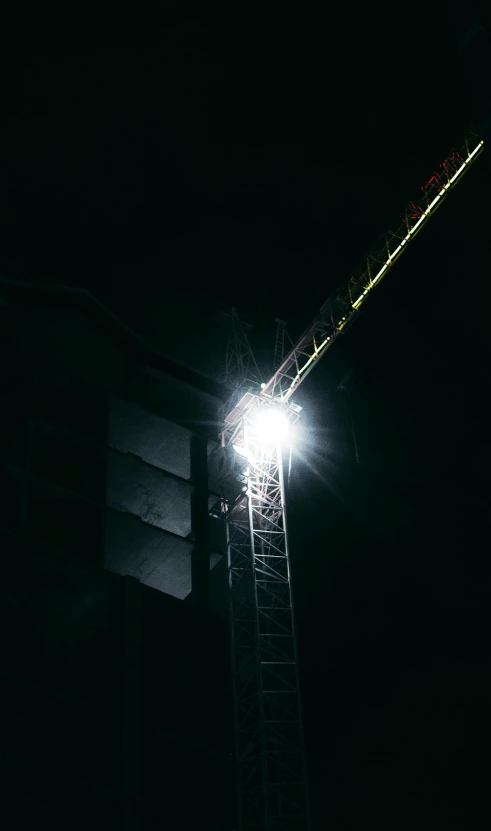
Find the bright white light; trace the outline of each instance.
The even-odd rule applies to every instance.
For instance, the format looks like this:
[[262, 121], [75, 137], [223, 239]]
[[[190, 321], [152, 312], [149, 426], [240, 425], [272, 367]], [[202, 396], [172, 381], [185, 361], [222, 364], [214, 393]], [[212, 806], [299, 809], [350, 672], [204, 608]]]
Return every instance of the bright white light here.
[[260, 409], [254, 420], [253, 427], [256, 435], [259, 441], [267, 444], [281, 442], [287, 435], [289, 431], [289, 426], [288, 421], [285, 415], [279, 408], [270, 407]]
[[[254, 460], [251, 453], [243, 447], [235, 444], [231, 446], [233, 446], [235, 452], [249, 462], [249, 464], [254, 464]], [[245, 474], [248, 475], [248, 472]]]

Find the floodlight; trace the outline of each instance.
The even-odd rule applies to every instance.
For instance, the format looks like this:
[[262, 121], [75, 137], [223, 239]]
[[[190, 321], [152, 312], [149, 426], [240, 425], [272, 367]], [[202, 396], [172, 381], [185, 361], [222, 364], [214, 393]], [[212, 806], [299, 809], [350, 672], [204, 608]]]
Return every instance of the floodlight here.
[[254, 458], [251, 452], [245, 448], [239, 445], [234, 444], [233, 446], [234, 450], [238, 455], [246, 460], [250, 465], [254, 465]]
[[253, 427], [259, 442], [269, 444], [279, 442], [286, 438], [289, 431], [289, 425], [288, 420], [284, 413], [278, 407], [269, 407], [259, 410], [253, 422]]

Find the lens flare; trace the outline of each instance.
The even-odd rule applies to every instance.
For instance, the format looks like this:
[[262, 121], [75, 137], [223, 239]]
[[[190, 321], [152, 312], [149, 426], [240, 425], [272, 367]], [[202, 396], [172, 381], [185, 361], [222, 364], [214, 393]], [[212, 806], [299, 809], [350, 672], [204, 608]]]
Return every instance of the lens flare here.
[[267, 444], [279, 442], [285, 439], [289, 432], [289, 426], [288, 419], [282, 411], [275, 407], [260, 409], [253, 422], [253, 427], [258, 440]]

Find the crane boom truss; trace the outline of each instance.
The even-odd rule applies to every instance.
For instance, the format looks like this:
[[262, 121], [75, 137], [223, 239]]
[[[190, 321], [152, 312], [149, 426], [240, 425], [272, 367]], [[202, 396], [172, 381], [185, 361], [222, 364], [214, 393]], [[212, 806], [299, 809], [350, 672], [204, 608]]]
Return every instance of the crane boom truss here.
[[261, 395], [273, 401], [286, 402], [313, 368], [319, 359], [341, 334], [350, 326], [370, 292], [390, 269], [445, 199], [450, 191], [462, 177], [483, 148], [483, 141], [473, 133], [469, 133], [460, 151], [452, 151], [440, 166], [440, 173], [434, 173], [422, 189], [424, 195], [416, 202], [410, 202], [401, 218], [400, 226], [389, 232], [375, 245], [344, 286], [326, 301], [312, 323], [301, 336], [267, 384], [262, 388]]
[[397, 230], [387, 235], [350, 279], [344, 289], [326, 301], [315, 320], [296, 343], [267, 384], [252, 386], [235, 404], [225, 419], [222, 435], [222, 447], [234, 447], [248, 465], [241, 475], [242, 489], [232, 500], [222, 497], [220, 513], [226, 521], [232, 667], [234, 698], [239, 831], [311, 831], [296, 652], [286, 519], [285, 493], [280, 440], [269, 444], [267, 453], [254, 436], [254, 415], [260, 409], [279, 405], [289, 421], [296, 421], [300, 409], [290, 397], [334, 340], [350, 325], [370, 291], [382, 278], [425, 224], [482, 149], [483, 143], [477, 136], [470, 134], [461, 152], [454, 152], [440, 165], [441, 173], [434, 174], [423, 188], [423, 197], [416, 203], [410, 203]]

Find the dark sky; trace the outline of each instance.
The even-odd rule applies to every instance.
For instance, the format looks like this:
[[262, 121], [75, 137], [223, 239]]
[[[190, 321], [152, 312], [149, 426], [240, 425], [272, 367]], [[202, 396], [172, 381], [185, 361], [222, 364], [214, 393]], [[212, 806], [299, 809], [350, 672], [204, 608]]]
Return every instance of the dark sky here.
[[[234, 304], [254, 327], [251, 337], [263, 361], [273, 347], [275, 315], [286, 319], [293, 338], [306, 326], [317, 309], [421, 187], [467, 127], [487, 110], [486, 54], [473, 90], [457, 57], [455, 34], [465, 26], [445, 1], [411, 7], [392, 4], [288, 5], [263, 3], [161, 3], [158, 16], [119, 9], [116, 15], [84, 6], [23, 14], [3, 27], [1, 266], [5, 277], [86, 286], [155, 346], [212, 374], [221, 361], [221, 331], [215, 318], [223, 306]], [[376, 819], [379, 828], [471, 827], [469, 812], [484, 804], [490, 735], [489, 590], [488, 474], [490, 459], [488, 387], [489, 359], [489, 163], [483, 158], [476, 164], [373, 297], [354, 327], [338, 342], [297, 394], [304, 411], [305, 438], [295, 462], [291, 490], [291, 527], [313, 797], [317, 827], [358, 828]], [[352, 402], [361, 463], [354, 465], [347, 402], [335, 387], [350, 368], [355, 369]], [[483, 22], [489, 26], [489, 13], [482, 2]]]

